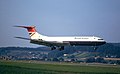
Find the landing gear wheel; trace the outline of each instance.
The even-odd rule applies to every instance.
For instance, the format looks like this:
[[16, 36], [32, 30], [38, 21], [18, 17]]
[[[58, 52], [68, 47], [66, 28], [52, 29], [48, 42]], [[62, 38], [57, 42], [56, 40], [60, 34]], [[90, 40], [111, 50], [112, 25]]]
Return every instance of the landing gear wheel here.
[[61, 51], [64, 50], [64, 46], [62, 46], [58, 49]]
[[57, 48], [55, 47], [51, 47], [51, 50], [55, 50]]

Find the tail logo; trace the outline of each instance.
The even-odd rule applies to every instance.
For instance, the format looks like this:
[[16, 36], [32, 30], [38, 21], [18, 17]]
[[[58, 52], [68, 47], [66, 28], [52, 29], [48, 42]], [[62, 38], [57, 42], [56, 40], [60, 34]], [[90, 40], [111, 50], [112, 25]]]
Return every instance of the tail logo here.
[[36, 32], [32, 33], [29, 33], [30, 37], [32, 37], [35, 33]]

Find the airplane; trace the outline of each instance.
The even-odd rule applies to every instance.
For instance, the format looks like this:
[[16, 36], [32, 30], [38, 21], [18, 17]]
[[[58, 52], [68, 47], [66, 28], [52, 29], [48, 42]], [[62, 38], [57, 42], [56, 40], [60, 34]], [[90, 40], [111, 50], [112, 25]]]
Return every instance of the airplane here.
[[107, 42], [105, 40], [99, 37], [91, 36], [68, 36], [62, 37], [64, 36], [58, 37], [51, 37], [43, 35], [37, 32], [35, 26], [14, 26], [17, 27], [26, 28], [29, 34], [30, 38], [18, 37], [14, 37], [16, 38], [28, 40], [30, 40], [30, 43], [41, 45], [47, 46], [52, 48], [51, 49], [51, 50], [55, 50], [56, 49], [60, 50], [64, 50], [64, 47], [67, 46], [94, 46], [95, 51], [98, 47], [96, 47], [104, 44]]

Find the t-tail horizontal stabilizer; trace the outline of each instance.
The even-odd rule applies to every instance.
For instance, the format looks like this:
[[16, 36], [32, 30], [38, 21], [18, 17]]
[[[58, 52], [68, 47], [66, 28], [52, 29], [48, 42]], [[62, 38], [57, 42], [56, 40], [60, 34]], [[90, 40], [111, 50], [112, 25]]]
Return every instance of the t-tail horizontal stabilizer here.
[[25, 28], [29, 31], [27, 32], [36, 32], [35, 26], [13, 26], [16, 27]]
[[31, 40], [32, 39], [21, 37], [15, 37], [15, 38], [27, 40]]

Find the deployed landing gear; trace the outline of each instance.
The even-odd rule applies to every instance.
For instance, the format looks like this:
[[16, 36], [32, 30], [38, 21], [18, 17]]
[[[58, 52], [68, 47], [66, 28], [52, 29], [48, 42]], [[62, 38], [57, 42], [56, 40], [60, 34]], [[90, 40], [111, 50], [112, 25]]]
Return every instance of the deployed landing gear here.
[[64, 51], [64, 46], [61, 46], [58, 50], [62, 51], [63, 49]]
[[64, 46], [58, 47], [53, 46], [52, 45], [51, 50], [53, 50], [57, 49], [61, 51], [64, 50]]
[[94, 48], [94, 57], [97, 57], [98, 52], [97, 51], [98, 47], [96, 45]]
[[94, 49], [95, 51], [99, 48], [95, 46]]
[[57, 48], [53, 46], [52, 48], [51, 46], [51, 50], [55, 50]]
[[95, 43], [94, 48], [95, 52], [98, 48], [98, 45], [97, 47]]

